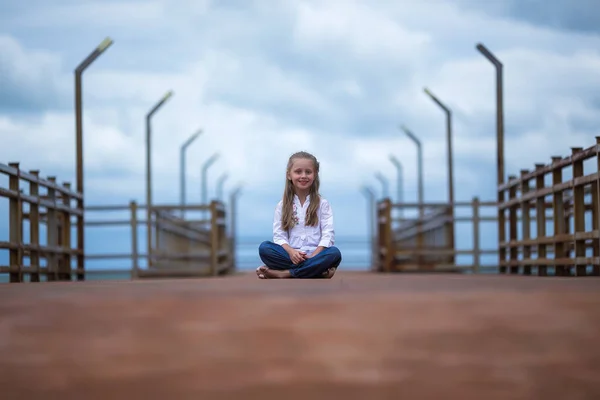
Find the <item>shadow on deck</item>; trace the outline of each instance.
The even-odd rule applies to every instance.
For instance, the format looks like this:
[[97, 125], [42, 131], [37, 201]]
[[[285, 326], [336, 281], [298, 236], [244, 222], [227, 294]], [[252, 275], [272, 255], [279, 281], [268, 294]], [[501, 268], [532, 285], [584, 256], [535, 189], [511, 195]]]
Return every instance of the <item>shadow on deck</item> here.
[[597, 339], [600, 328], [600, 278], [580, 278], [428, 274], [424, 275], [377, 274], [366, 272], [340, 272], [331, 280], [258, 280], [253, 273], [207, 279], [119, 281], [53, 282], [42, 285], [6, 285], [0, 291], [0, 378], [4, 398], [183, 398], [330, 399], [397, 398], [524, 399], [600, 398], [600, 350]]

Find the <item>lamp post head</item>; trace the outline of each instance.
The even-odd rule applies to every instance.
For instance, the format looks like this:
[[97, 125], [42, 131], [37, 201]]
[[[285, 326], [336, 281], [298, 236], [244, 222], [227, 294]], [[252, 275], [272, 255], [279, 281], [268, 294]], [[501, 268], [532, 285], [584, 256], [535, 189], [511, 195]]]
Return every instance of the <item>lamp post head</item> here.
[[163, 102], [168, 100], [169, 98], [173, 96], [173, 94], [174, 94], [172, 90], [169, 90], [164, 96], [162, 99]]
[[498, 68], [502, 68], [502, 64], [494, 54], [482, 44], [478, 43], [475, 48], [483, 55]]
[[420, 141], [406, 126], [402, 125], [401, 128], [406, 135], [418, 146], [420, 146]]
[[191, 136], [190, 141], [197, 139], [203, 132], [203, 131], [204, 130], [200, 129], [197, 131]]
[[402, 165], [400, 161], [394, 155], [390, 154], [389, 156], [389, 160], [393, 163], [396, 168], [401, 169], [402, 167]]
[[113, 44], [113, 40], [109, 37], [107, 37], [101, 42], [97, 48], [98, 51], [101, 52], [105, 51], [109, 46]]

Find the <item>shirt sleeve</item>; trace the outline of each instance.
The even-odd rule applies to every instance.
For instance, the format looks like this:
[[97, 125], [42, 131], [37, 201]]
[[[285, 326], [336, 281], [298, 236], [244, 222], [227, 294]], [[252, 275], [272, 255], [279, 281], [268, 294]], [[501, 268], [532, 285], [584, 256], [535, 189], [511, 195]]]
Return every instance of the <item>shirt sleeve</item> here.
[[282, 208], [282, 201], [280, 201], [277, 206], [275, 210], [273, 224], [273, 242], [278, 245], [289, 244], [289, 237], [288, 232], [283, 230], [281, 222]]
[[334, 241], [335, 235], [334, 228], [333, 213], [330, 205], [328, 201], [321, 198], [320, 217], [321, 239], [318, 246], [326, 247], [330, 247], [334, 245]]

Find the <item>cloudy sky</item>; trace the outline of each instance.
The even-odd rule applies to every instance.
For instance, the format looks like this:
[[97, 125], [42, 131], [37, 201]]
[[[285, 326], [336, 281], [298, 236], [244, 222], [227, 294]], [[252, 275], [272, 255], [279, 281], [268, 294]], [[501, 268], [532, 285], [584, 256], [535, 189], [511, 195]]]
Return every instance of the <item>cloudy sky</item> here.
[[569, 155], [571, 146], [591, 146], [600, 125], [600, 14], [597, 0], [411, 0], [384, 1], [370, 0], [212, 0], [79, 1], [5, 0], [0, 3], [0, 162], [20, 161], [24, 169], [40, 169], [43, 175], [57, 175], [61, 181], [74, 181], [75, 155], [73, 100], [73, 69], [108, 35], [115, 43], [86, 71], [84, 79], [85, 122], [85, 171], [87, 204], [124, 204], [134, 199], [144, 203], [145, 187], [144, 115], [169, 89], [176, 93], [153, 120], [154, 199], [158, 202], [177, 202], [179, 197], [179, 146], [200, 127], [205, 133], [188, 149], [188, 202], [200, 201], [200, 166], [216, 151], [222, 155], [209, 171], [210, 197], [215, 195], [215, 181], [227, 171], [226, 193], [239, 183], [244, 185], [239, 207], [239, 229], [241, 235], [270, 235], [273, 210], [282, 193], [286, 160], [291, 153], [303, 149], [314, 153], [322, 163], [322, 194], [332, 202], [339, 236], [363, 235], [366, 230], [366, 203], [358, 188], [368, 183], [381, 195], [382, 187], [373, 175], [380, 170], [390, 181], [390, 193], [395, 194], [395, 171], [387, 156], [394, 153], [405, 165], [405, 201], [416, 200], [416, 148], [397, 128], [404, 123], [422, 139], [425, 151], [426, 201], [446, 200], [445, 115], [423, 92], [425, 85], [453, 110], [456, 199], [495, 199], [495, 84], [493, 67], [474, 47], [482, 41], [505, 64], [506, 171], [511, 174], [557, 155]]

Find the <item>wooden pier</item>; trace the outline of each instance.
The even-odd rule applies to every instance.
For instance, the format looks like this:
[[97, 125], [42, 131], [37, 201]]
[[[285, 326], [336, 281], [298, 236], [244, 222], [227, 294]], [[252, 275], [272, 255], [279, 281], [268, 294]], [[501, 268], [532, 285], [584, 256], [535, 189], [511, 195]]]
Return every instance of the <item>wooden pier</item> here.
[[218, 399], [399, 399], [600, 399], [600, 278], [531, 277], [499, 275], [385, 274], [339, 272], [332, 280], [258, 280], [254, 274], [203, 279], [118, 281], [70, 283], [63, 282], [29, 285], [4, 285], [0, 291], [0, 385], [4, 399], [133, 399], [137, 398]]

